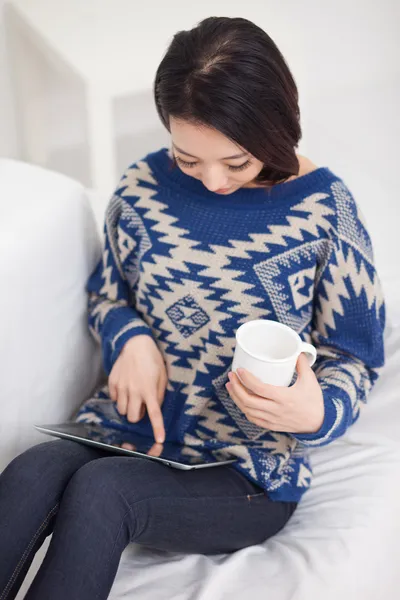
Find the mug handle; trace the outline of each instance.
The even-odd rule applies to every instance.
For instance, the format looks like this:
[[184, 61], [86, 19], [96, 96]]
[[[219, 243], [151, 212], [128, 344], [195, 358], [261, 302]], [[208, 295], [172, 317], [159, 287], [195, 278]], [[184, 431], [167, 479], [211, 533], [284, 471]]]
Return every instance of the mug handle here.
[[312, 345], [305, 342], [301, 343], [300, 353], [304, 353], [308, 356], [307, 357], [310, 367], [315, 363], [317, 356], [317, 352], [316, 348]]

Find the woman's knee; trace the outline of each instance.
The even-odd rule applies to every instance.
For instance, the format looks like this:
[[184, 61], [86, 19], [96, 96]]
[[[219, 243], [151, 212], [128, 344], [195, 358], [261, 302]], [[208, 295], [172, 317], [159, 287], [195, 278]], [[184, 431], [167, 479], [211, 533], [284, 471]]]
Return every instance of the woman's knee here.
[[2, 473], [1, 477], [3, 480], [8, 479], [18, 479], [20, 483], [24, 485], [27, 493], [29, 492], [30, 484], [38, 484], [40, 481], [44, 486], [51, 479], [60, 480], [69, 479], [74, 472], [87, 461], [85, 452], [82, 452], [82, 446], [74, 442], [66, 440], [55, 440], [53, 441], [47, 441], [36, 445], [28, 449], [13, 459]]
[[123, 481], [123, 475], [121, 472], [121, 461], [126, 461], [126, 458], [111, 456], [107, 456], [91, 462], [84, 465], [74, 474], [69, 483], [66, 495], [73, 497], [82, 497], [87, 496], [90, 502], [107, 502], [109, 498], [111, 503], [115, 503], [118, 498], [122, 497]]
[[130, 527], [135, 525], [134, 520], [134, 504], [138, 501], [146, 499], [149, 494], [146, 490], [144, 473], [152, 469], [152, 465], [149, 461], [132, 459], [127, 457], [108, 456], [92, 462], [85, 465], [77, 471], [71, 479], [64, 493], [62, 503], [85, 513], [88, 519], [100, 519], [105, 516], [108, 521], [114, 521], [120, 525], [125, 520]]
[[147, 481], [157, 482], [157, 474], [158, 464], [144, 459], [140, 459], [110, 455], [98, 459], [81, 467], [75, 474], [71, 480], [70, 485], [74, 492], [80, 494], [87, 493], [91, 495], [96, 496], [110, 495], [123, 497], [125, 502], [128, 502], [127, 495], [135, 501], [144, 499], [147, 494]]
[[109, 458], [101, 458], [81, 467], [71, 478], [63, 494], [60, 509], [60, 522], [66, 521], [70, 530], [73, 526], [80, 531], [93, 530], [98, 536], [100, 531], [103, 536], [111, 536], [122, 535], [127, 544], [131, 535], [131, 529], [128, 517], [129, 508], [123, 500], [117, 489], [113, 472], [113, 460]]

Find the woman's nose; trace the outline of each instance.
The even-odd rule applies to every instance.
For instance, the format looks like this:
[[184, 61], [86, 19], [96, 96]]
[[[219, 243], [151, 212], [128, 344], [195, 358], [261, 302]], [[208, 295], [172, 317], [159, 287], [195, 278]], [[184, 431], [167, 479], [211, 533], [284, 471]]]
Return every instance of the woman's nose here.
[[228, 183], [226, 177], [219, 172], [215, 171], [209, 171], [204, 173], [203, 172], [201, 180], [204, 186], [210, 191], [214, 191], [228, 187]]

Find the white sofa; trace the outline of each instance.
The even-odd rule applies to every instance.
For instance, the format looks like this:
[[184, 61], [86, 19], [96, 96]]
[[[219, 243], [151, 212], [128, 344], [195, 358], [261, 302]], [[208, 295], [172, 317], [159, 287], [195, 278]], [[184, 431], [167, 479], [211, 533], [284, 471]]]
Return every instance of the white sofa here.
[[[361, 418], [341, 440], [312, 453], [315, 476], [312, 486], [285, 530], [266, 543], [226, 556], [175, 555], [149, 551], [131, 544], [124, 552], [110, 598], [144, 600], [237, 600], [257, 597], [272, 600], [378, 600], [395, 600], [399, 597], [400, 577], [397, 561], [400, 550], [400, 519], [397, 512], [400, 499], [400, 448], [399, 443], [400, 393], [400, 326], [389, 316], [387, 335], [387, 366]], [[15, 161], [0, 160], [0, 325], [1, 405], [0, 434], [0, 470], [15, 456], [28, 447], [47, 438], [33, 429], [32, 423], [64, 421], [93, 389], [100, 374], [100, 356], [87, 331], [85, 283], [99, 256], [100, 248], [98, 229], [86, 192], [81, 185], [61, 175]], [[46, 550], [48, 540], [38, 554], [18, 598], [22, 597]]]

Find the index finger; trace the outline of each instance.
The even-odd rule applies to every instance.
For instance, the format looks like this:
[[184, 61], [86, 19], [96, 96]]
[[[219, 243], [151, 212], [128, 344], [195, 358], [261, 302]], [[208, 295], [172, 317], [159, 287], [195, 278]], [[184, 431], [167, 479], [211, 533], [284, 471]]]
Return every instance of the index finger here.
[[147, 453], [149, 456], [158, 457], [160, 456], [162, 452], [164, 447], [163, 444], [157, 443], [155, 443], [150, 449]]
[[147, 413], [151, 422], [156, 442], [161, 443], [165, 442], [165, 432], [162, 412], [160, 407], [156, 399], [152, 397], [146, 400]]

